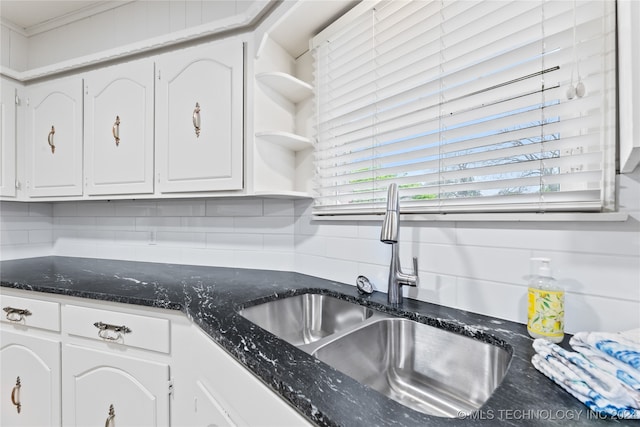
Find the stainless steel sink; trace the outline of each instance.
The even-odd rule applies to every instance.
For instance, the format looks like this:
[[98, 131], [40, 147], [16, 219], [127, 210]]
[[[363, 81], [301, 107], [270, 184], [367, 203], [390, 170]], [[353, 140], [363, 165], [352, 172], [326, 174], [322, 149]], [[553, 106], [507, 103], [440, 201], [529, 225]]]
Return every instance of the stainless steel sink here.
[[363, 306], [326, 295], [304, 294], [264, 303], [241, 310], [240, 314], [255, 324], [312, 355], [361, 383], [414, 410], [441, 417], [459, 417], [479, 409], [499, 385], [506, 373], [511, 357], [510, 353], [501, 347], [414, 321], [389, 315]]
[[313, 343], [327, 336], [334, 334], [361, 323], [366, 319], [372, 316], [373, 311], [363, 306], [326, 295], [311, 294], [300, 295], [272, 301], [243, 309], [239, 314], [267, 331], [292, 344], [298, 346]]
[[406, 319], [395, 318], [377, 320], [318, 347], [313, 353], [317, 358], [349, 376], [410, 408], [428, 414], [445, 417], [458, 417], [462, 414], [468, 414], [480, 408], [498, 386], [506, 373], [511, 355], [502, 348], [467, 337]]

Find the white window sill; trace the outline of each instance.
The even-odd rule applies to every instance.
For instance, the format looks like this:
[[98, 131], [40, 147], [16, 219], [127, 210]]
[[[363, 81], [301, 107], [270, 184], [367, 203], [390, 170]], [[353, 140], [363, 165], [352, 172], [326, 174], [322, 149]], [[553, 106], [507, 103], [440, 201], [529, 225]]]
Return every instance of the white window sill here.
[[[629, 216], [627, 212], [597, 213], [572, 213], [551, 212], [547, 213], [473, 213], [465, 214], [461, 213], [449, 214], [401, 214], [401, 221], [420, 222], [432, 222], [436, 221], [449, 222], [463, 222], [468, 221], [481, 222], [485, 221], [490, 222], [623, 222], [627, 220]], [[363, 214], [361, 215], [329, 215], [325, 216], [317, 215], [312, 215], [312, 220], [317, 221], [381, 221], [383, 214]]]

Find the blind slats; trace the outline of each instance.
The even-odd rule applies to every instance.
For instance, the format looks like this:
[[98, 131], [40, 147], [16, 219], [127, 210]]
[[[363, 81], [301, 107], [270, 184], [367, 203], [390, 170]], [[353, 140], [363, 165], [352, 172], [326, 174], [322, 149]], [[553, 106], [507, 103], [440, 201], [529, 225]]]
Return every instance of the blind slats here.
[[[439, 2], [407, 1], [380, 2], [354, 19], [342, 32], [322, 37], [329, 40], [314, 48], [316, 103], [316, 214], [375, 212], [383, 204], [389, 182], [399, 183], [402, 211], [423, 212], [474, 211], [607, 210], [613, 206], [612, 182], [615, 172], [611, 152], [615, 146], [615, 19], [613, 5], [605, 0], [570, 2], [548, 1], [450, 1]], [[568, 98], [567, 89], [581, 81], [587, 88], [585, 96]]]

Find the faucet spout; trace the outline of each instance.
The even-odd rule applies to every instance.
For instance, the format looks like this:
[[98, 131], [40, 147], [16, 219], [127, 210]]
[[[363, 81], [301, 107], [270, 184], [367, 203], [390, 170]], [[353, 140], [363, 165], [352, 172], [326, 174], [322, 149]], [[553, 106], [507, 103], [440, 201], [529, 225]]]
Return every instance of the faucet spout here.
[[382, 227], [380, 240], [384, 243], [392, 245], [392, 252], [390, 266], [388, 288], [388, 302], [392, 304], [398, 304], [402, 302], [402, 293], [401, 288], [403, 285], [416, 287], [419, 283], [417, 258], [413, 257], [414, 270], [413, 274], [408, 274], [403, 272], [400, 265], [399, 249], [398, 245], [400, 224], [399, 200], [397, 184], [393, 183], [389, 185], [387, 199], [387, 208]]

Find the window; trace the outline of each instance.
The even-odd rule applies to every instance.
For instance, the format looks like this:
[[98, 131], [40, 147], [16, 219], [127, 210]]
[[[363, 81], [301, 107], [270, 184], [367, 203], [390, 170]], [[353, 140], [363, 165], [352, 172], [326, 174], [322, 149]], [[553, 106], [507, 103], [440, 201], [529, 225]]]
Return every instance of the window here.
[[382, 212], [389, 182], [399, 183], [402, 212], [491, 212], [606, 211], [614, 209], [616, 114], [615, 2], [607, 1], [402, 1], [363, 2], [313, 39], [316, 88], [315, 215]]

